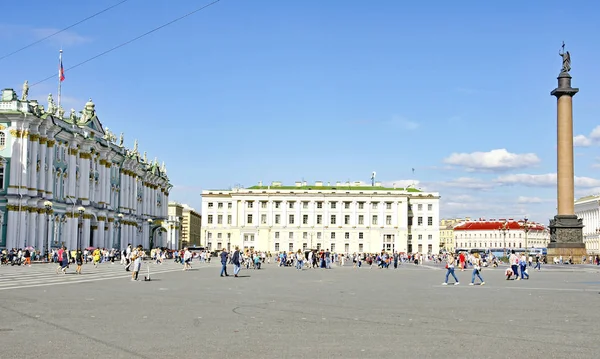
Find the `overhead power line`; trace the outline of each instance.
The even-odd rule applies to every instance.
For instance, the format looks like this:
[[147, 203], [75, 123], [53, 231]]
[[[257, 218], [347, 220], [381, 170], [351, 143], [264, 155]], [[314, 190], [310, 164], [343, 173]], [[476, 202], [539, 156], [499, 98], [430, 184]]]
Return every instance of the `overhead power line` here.
[[[186, 14], [164, 24], [136, 37], [107, 50], [77, 64], [72, 66], [65, 69], [65, 72], [69, 71], [87, 63], [118, 49], [138, 40], [172, 24], [190, 16], [215, 4], [221, 0], [216, 0], [212, 2], [194, 10]], [[56, 73], [35, 83], [30, 86], [31, 87], [37, 85], [53, 78], [57, 78], [58, 73]]]
[[45, 37], [27, 45], [19, 49], [0, 57], [0, 60], [2, 60], [20, 52], [31, 47], [40, 43], [52, 37], [72, 28], [103, 13], [112, 9], [130, 0], [123, 0], [118, 3], [104, 9], [90, 16], [64, 28], [53, 33]]

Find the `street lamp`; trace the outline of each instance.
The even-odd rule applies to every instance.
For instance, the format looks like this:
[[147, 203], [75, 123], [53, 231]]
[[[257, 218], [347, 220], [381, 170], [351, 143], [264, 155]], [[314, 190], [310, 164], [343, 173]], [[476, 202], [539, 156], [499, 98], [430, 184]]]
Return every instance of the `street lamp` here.
[[118, 218], [117, 222], [118, 228], [118, 244], [120, 251], [122, 248], [121, 238], [122, 228], [122, 223], [124, 215], [121, 213], [120, 212], [117, 216]]
[[149, 243], [150, 249], [151, 251], [154, 247], [152, 232], [152, 230], [151, 226], [153, 222], [153, 220], [149, 218], [147, 221], [149, 225]]
[[528, 258], [528, 232], [531, 230], [532, 224], [528, 222], [528, 218], [526, 216], [524, 219], [523, 229], [525, 233], [525, 253]]
[[52, 213], [52, 209], [53, 205], [51, 201], [44, 201], [44, 206], [46, 210], [47, 220], [46, 234], [47, 240], [47, 248], [45, 252], [45, 259], [46, 257], [49, 261], [49, 254], [51, 250], [51, 240], [49, 228], [50, 226], [50, 217]]
[[81, 249], [82, 233], [83, 219], [83, 215], [85, 211], [85, 208], [81, 206], [77, 208], [77, 210], [79, 214], [78, 228], [79, 227], [77, 242], [77, 247], [80, 251]]
[[510, 230], [508, 225], [508, 221], [505, 221], [504, 224], [499, 227], [499, 231], [503, 236], [503, 244], [504, 256], [505, 258], [507, 254], [506, 249], [506, 232], [508, 232]]

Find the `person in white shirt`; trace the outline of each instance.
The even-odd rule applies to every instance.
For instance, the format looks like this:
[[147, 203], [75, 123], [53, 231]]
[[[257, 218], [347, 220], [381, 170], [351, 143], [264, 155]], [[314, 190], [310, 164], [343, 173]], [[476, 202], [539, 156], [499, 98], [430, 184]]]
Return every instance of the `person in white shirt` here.
[[183, 258], [184, 266], [183, 271], [188, 270], [192, 268], [191, 266], [192, 254], [187, 247], [185, 248], [184, 249], [184, 253]]

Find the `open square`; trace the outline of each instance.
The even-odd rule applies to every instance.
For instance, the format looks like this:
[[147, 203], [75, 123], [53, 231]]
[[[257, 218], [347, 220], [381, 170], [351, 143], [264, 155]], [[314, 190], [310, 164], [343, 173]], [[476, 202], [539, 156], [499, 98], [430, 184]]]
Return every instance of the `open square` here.
[[[0, 346], [10, 349], [12, 358], [48, 357], [75, 358], [85, 357], [148, 358], [173, 356], [278, 358], [305, 357], [309, 351], [314, 358], [429, 357], [456, 356], [468, 351], [478, 358], [507, 358], [507, 351], [528, 357], [555, 357], [590, 358], [598, 349], [600, 311], [596, 310], [599, 293], [598, 266], [548, 266], [532, 273], [529, 281], [505, 281], [503, 268], [482, 270], [486, 286], [469, 286], [472, 271], [456, 272], [461, 282], [459, 286], [442, 286], [445, 270], [435, 265], [418, 266], [403, 263], [398, 269], [359, 268], [307, 269], [302, 271], [267, 263], [261, 270], [242, 270], [241, 277], [219, 278], [220, 265], [194, 263], [193, 270], [183, 272], [180, 265], [169, 262], [162, 265], [150, 264], [152, 281], [130, 281], [129, 274], [116, 264], [101, 264], [98, 269], [85, 264], [82, 276], [55, 274], [53, 266], [39, 264], [31, 267], [3, 267], [0, 282], [2, 320], [0, 324]], [[142, 279], [148, 264], [143, 264]]]

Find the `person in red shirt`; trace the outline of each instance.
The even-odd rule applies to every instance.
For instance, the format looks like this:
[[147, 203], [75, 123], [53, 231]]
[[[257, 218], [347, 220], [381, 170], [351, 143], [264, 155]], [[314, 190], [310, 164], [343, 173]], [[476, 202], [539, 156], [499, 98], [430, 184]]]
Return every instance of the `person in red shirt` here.
[[465, 256], [463, 252], [462, 251], [459, 255], [459, 260], [461, 271], [464, 271], [465, 267], [465, 260], [466, 260]]

